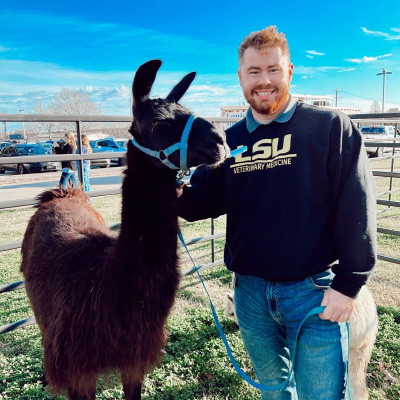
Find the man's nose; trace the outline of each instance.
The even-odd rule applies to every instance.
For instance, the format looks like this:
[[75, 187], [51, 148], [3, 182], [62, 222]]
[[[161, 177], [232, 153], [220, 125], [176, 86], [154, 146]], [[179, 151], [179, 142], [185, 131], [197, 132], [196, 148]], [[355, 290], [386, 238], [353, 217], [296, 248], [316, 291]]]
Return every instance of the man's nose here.
[[260, 77], [261, 83], [264, 84], [270, 84], [271, 81], [270, 80], [269, 74], [267, 72], [263, 72], [259, 75]]

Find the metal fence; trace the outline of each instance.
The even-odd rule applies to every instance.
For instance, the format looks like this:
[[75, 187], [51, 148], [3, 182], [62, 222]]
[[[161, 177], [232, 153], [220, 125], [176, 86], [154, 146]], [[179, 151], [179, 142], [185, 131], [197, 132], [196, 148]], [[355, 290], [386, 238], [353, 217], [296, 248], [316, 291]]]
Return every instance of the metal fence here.
[[[362, 125], [390, 125], [394, 127], [394, 138], [380, 141], [369, 141], [365, 142], [365, 147], [383, 147], [390, 150], [383, 157], [371, 158], [370, 161], [373, 174], [376, 178], [380, 177], [387, 178], [389, 182], [387, 190], [377, 193], [377, 204], [385, 207], [378, 211], [379, 215], [389, 210], [393, 207], [400, 207], [400, 201], [393, 201], [393, 194], [400, 192], [400, 172], [396, 172], [395, 167], [395, 160], [400, 158], [400, 113], [393, 113], [391, 114], [359, 114], [351, 116], [354, 123], [360, 127]], [[400, 237], [400, 230], [396, 229], [389, 229], [382, 227], [378, 227], [377, 231], [382, 234]], [[385, 159], [390, 160], [390, 168], [383, 170], [379, 170], [374, 167], [375, 163]], [[400, 259], [381, 254], [378, 254], [378, 259], [392, 263], [400, 264]]]
[[[78, 115], [64, 116], [58, 115], [0, 114], [0, 121], [11, 122], [75, 122], [79, 153], [75, 155], [60, 155], [38, 156], [37, 161], [49, 161], [78, 160], [81, 164], [84, 159], [115, 158], [123, 156], [125, 154], [108, 152], [82, 155], [80, 123], [85, 122], [132, 122], [132, 116], [88, 116]], [[400, 191], [400, 185], [394, 185], [395, 179], [400, 179], [400, 172], [395, 172], [395, 159], [400, 158], [400, 138], [395, 134], [394, 139], [382, 141], [368, 141], [365, 146], [375, 147], [379, 146], [389, 150], [389, 154], [378, 158], [371, 158], [371, 164], [374, 176], [389, 178], [388, 189], [381, 193], [377, 193], [377, 204], [387, 207], [378, 212], [382, 213], [393, 207], [400, 207], [400, 202], [392, 200], [393, 194]], [[395, 133], [400, 129], [400, 113], [394, 114], [359, 114], [350, 116], [356, 125], [375, 124], [389, 124], [395, 126]], [[188, 240], [186, 244], [191, 245], [206, 241], [211, 241], [211, 247], [212, 259], [211, 263], [198, 266], [198, 270], [205, 270], [224, 263], [222, 259], [215, 260], [214, 253], [214, 240], [225, 236], [224, 232], [215, 234], [213, 230], [213, 222], [211, 222], [211, 235]], [[35, 323], [34, 317], [29, 318], [6, 325], [0, 326], [0, 334], [8, 332]], [[31, 205], [35, 204], [33, 198], [18, 200], [0, 201], [0, 209]], [[24, 288], [24, 282], [22, 281], [0, 286], [0, 294]], [[390, 168], [383, 171], [373, 169], [374, 162], [385, 159], [391, 160]], [[20, 248], [22, 241], [0, 244], [0, 252], [8, 250]], [[400, 236], [400, 231], [382, 227], [378, 227], [378, 233], [387, 235]], [[93, 197], [120, 193], [120, 190], [103, 190], [89, 193]], [[213, 117], [207, 119], [212, 122], [218, 124], [230, 123], [236, 119]], [[378, 254], [378, 259], [400, 265], [400, 259]], [[18, 157], [23, 163], [33, 160], [29, 157]], [[190, 269], [182, 273], [183, 277], [192, 273], [195, 269]], [[8, 162], [0, 157], [0, 165]], [[115, 224], [112, 229], [118, 228], [119, 224]]]

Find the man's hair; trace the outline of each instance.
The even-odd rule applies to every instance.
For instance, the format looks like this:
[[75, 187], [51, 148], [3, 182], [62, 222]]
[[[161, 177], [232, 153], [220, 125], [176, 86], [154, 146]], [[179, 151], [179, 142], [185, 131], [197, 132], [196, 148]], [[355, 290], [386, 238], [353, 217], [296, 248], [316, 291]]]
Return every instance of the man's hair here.
[[259, 31], [252, 32], [244, 38], [239, 47], [239, 61], [241, 61], [244, 53], [246, 49], [251, 47], [256, 49], [261, 53], [266, 53], [270, 48], [277, 47], [281, 48], [283, 55], [286, 55], [290, 62], [290, 53], [286, 38], [284, 33], [278, 33], [276, 26], [268, 26], [268, 27]]

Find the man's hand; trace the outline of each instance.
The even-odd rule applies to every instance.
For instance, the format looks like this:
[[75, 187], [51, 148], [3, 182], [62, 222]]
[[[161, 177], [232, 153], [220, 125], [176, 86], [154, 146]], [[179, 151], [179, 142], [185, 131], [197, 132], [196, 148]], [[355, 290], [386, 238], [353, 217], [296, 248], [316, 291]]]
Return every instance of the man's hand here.
[[181, 185], [176, 188], [176, 190], [177, 198], [181, 197], [181, 196], [183, 193], [183, 188], [185, 185], [183, 182]]
[[355, 306], [356, 300], [341, 293], [331, 288], [329, 288], [325, 293], [321, 305], [326, 307], [323, 313], [319, 315], [321, 319], [325, 320], [329, 320], [332, 322], [345, 322], [349, 321], [352, 316]]

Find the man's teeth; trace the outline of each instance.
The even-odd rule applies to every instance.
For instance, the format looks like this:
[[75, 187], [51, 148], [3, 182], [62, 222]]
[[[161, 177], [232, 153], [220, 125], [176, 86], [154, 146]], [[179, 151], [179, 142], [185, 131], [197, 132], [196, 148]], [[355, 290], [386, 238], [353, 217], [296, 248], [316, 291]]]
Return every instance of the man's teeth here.
[[272, 92], [273, 91], [269, 91], [265, 92], [258, 92], [256, 93], [260, 96], [267, 96], [271, 94]]

